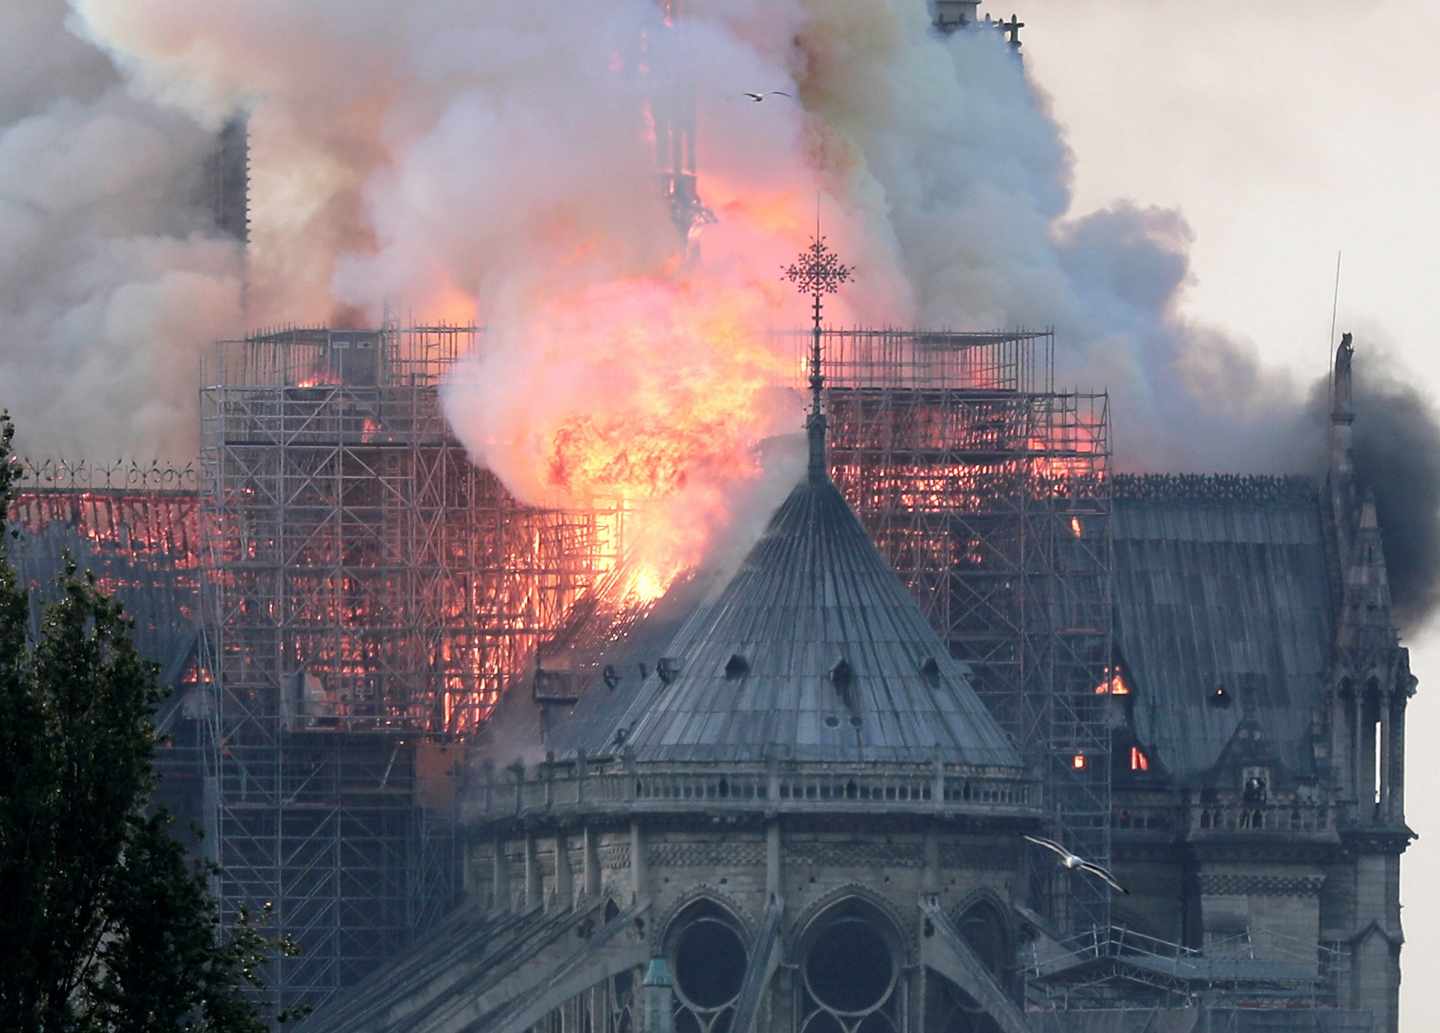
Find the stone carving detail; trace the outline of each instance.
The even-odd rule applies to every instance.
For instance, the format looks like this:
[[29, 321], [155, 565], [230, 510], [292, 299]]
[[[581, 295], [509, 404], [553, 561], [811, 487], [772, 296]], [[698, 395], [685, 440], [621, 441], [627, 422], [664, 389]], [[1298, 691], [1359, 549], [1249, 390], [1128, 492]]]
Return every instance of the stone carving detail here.
[[744, 942], [751, 942], [754, 935], [754, 927], [749, 914], [739, 902], [718, 887], [702, 882], [676, 900], [660, 919], [649, 924], [651, 949], [658, 954], [663, 948], [667, 934], [678, 915], [698, 903], [704, 902], [716, 905], [728, 912], [740, 928]]
[[630, 865], [630, 844], [612, 844], [600, 846], [597, 852], [601, 869], [628, 869]]
[[917, 846], [911, 849], [891, 844], [858, 842], [834, 843], [802, 842], [788, 845], [785, 850], [787, 860], [794, 863], [830, 867], [856, 867], [879, 868], [883, 867], [918, 868], [924, 865], [923, 851]]
[[690, 867], [710, 866], [732, 868], [764, 865], [765, 861], [765, 847], [764, 843], [718, 841], [712, 842], [651, 843], [646, 852], [650, 864], [657, 866]]
[[1202, 893], [1206, 895], [1301, 897], [1318, 895], [1325, 880], [1323, 875], [1297, 876], [1281, 876], [1221, 873], [1217, 874], [1203, 874], [1199, 876], [1199, 885]]
[[992, 852], [972, 846], [965, 846], [941, 843], [939, 854], [940, 866], [945, 869], [985, 869], [1007, 871], [1010, 855], [1006, 852]]
[[876, 908], [888, 917], [910, 951], [918, 948], [919, 923], [911, 921], [911, 917], [918, 912], [912, 905], [904, 914], [886, 897], [859, 883], [849, 883], [826, 894], [806, 908], [797, 920], [784, 933], [788, 953], [792, 954], [800, 948], [798, 938], [815, 918], [833, 906], [849, 898], [862, 900]]

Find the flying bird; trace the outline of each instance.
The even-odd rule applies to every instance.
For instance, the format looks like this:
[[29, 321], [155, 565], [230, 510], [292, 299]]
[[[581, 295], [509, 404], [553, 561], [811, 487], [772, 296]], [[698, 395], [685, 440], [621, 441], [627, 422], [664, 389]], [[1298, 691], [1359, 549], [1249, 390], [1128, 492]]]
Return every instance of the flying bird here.
[[792, 95], [784, 91], [777, 90], [773, 90], [766, 93], [746, 92], [742, 95], [757, 103], [762, 102], [767, 96], [777, 95], [789, 98], [794, 99]]
[[1072, 853], [1059, 843], [1051, 839], [1025, 834], [1023, 838], [1056, 854], [1060, 859], [1059, 863], [1068, 870], [1078, 870], [1099, 878], [1119, 893], [1128, 894], [1129, 891], [1119, 884], [1109, 870]]

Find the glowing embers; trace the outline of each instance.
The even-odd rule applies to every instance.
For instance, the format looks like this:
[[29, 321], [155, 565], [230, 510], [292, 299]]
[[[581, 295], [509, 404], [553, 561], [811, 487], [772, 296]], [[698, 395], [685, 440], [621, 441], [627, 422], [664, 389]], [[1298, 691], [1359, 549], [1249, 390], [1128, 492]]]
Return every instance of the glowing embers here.
[[1070, 759], [1070, 765], [1072, 771], [1081, 772], [1088, 770], [1089, 766], [1089, 758], [1083, 753], [1074, 753]]
[[1094, 693], [1098, 695], [1106, 695], [1121, 696], [1130, 695], [1133, 690], [1123, 674], [1119, 664], [1104, 667], [1102, 681], [1095, 686]]
[[733, 1020], [733, 1006], [740, 993], [748, 963], [748, 954], [737, 924], [725, 910], [709, 901], [701, 901], [689, 907], [673, 921], [667, 933], [667, 952], [674, 977], [676, 994], [676, 1033], [725, 1033]]
[[1223, 685], [1217, 685], [1214, 690], [1207, 695], [1207, 702], [1211, 707], [1220, 708], [1228, 708], [1232, 702], [1232, 696]]
[[1150, 760], [1147, 754], [1137, 746], [1132, 745], [1129, 750], [1129, 767], [1130, 771], [1139, 773], [1149, 771], [1150, 765]]
[[853, 897], [822, 914], [807, 930], [801, 958], [805, 1001], [801, 1029], [807, 1033], [839, 1031], [862, 1033], [891, 1033], [899, 1028], [900, 991], [899, 938], [889, 922], [875, 907]]

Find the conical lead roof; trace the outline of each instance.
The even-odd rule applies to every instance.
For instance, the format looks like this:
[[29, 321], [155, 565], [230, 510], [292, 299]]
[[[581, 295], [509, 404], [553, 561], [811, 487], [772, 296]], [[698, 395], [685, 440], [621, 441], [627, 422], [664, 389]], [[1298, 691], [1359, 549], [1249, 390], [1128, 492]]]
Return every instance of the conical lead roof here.
[[772, 757], [809, 761], [945, 762], [1018, 768], [1019, 758], [971, 687], [968, 668], [953, 659], [831, 481], [823, 474], [802, 481], [774, 514], [764, 534], [717, 597], [699, 607], [658, 656], [638, 662], [630, 650], [621, 677], [644, 681], [619, 688], [595, 684], [560, 738], [592, 755], [628, 751], [636, 762], [752, 762]]

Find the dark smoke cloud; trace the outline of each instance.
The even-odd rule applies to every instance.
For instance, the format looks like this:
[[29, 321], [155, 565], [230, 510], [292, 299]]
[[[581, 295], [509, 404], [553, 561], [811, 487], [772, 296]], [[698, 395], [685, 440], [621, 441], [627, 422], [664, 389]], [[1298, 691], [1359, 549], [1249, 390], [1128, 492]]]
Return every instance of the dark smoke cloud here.
[[[1365, 337], [1358, 333], [1354, 367], [1354, 456], [1359, 489], [1373, 491], [1379, 519], [1396, 623], [1407, 636], [1415, 636], [1440, 610], [1440, 413], [1384, 346], [1367, 345]], [[1327, 383], [1321, 380], [1310, 393], [1309, 420], [1317, 439], [1329, 408]]]

